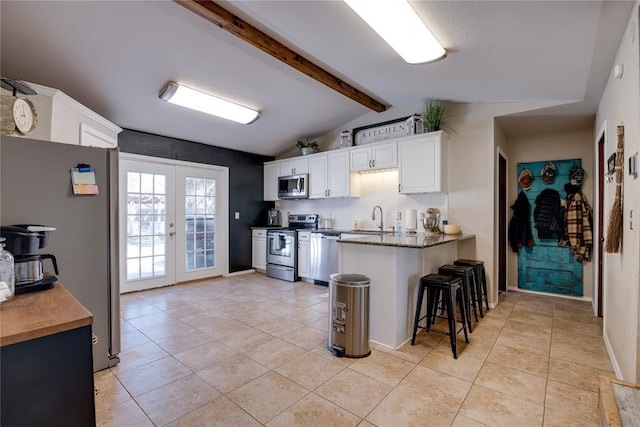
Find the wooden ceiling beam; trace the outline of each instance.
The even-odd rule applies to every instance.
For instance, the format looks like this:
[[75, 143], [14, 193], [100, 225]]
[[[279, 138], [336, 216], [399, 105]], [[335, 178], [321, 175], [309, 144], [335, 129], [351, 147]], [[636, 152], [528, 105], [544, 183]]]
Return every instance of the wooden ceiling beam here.
[[385, 111], [387, 107], [383, 104], [312, 62], [230, 12], [211, 0], [173, 0], [177, 3], [214, 24], [256, 47], [268, 54], [354, 101], [374, 111], [379, 112]]

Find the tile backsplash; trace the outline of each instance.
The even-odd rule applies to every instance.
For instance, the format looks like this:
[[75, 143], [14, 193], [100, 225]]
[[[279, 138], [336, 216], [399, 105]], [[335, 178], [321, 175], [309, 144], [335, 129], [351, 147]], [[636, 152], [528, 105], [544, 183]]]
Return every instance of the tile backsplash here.
[[276, 207], [280, 209], [286, 226], [287, 214], [310, 214], [317, 213], [322, 217], [330, 213], [333, 220], [335, 229], [351, 229], [355, 220], [359, 220], [361, 229], [377, 229], [379, 222], [378, 212], [376, 215], [376, 221], [371, 220], [373, 208], [377, 205], [382, 206], [385, 231], [396, 224], [396, 212], [400, 211], [402, 215], [402, 225], [405, 229], [405, 213], [407, 209], [416, 209], [418, 213], [418, 231], [424, 231], [420, 224], [420, 212], [424, 212], [429, 208], [438, 208], [441, 212], [441, 219], [446, 219], [448, 210], [448, 195], [443, 193], [435, 193], [406, 195], [398, 193], [398, 170], [393, 170], [361, 174], [357, 177], [360, 181], [360, 198], [346, 198], [299, 200], [276, 201]]

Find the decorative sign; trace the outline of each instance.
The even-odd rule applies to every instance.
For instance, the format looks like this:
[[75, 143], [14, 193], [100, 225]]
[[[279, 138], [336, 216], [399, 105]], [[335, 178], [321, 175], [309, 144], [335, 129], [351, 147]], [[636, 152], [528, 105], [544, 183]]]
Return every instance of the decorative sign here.
[[422, 119], [418, 114], [412, 116], [357, 128], [353, 128], [353, 145], [360, 145], [422, 133], [423, 132]]

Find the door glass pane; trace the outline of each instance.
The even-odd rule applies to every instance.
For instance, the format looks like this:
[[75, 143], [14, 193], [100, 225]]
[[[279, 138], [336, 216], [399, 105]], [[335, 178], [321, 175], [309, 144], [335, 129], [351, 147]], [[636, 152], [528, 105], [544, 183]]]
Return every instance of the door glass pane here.
[[215, 267], [215, 259], [213, 250], [215, 238], [215, 179], [188, 177], [185, 180], [185, 240], [185, 262], [187, 271]]
[[165, 274], [166, 232], [166, 189], [166, 175], [158, 174], [134, 172], [127, 172], [127, 248], [126, 252], [127, 260], [127, 270], [126, 274], [127, 280], [132, 280], [162, 276]]

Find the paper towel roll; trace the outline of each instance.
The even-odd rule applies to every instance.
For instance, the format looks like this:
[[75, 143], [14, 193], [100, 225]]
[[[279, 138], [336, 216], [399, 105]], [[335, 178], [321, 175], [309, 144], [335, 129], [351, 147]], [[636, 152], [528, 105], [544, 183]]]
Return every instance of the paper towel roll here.
[[417, 228], [417, 210], [415, 209], [407, 209], [405, 215], [405, 227], [407, 231], [415, 231]]

